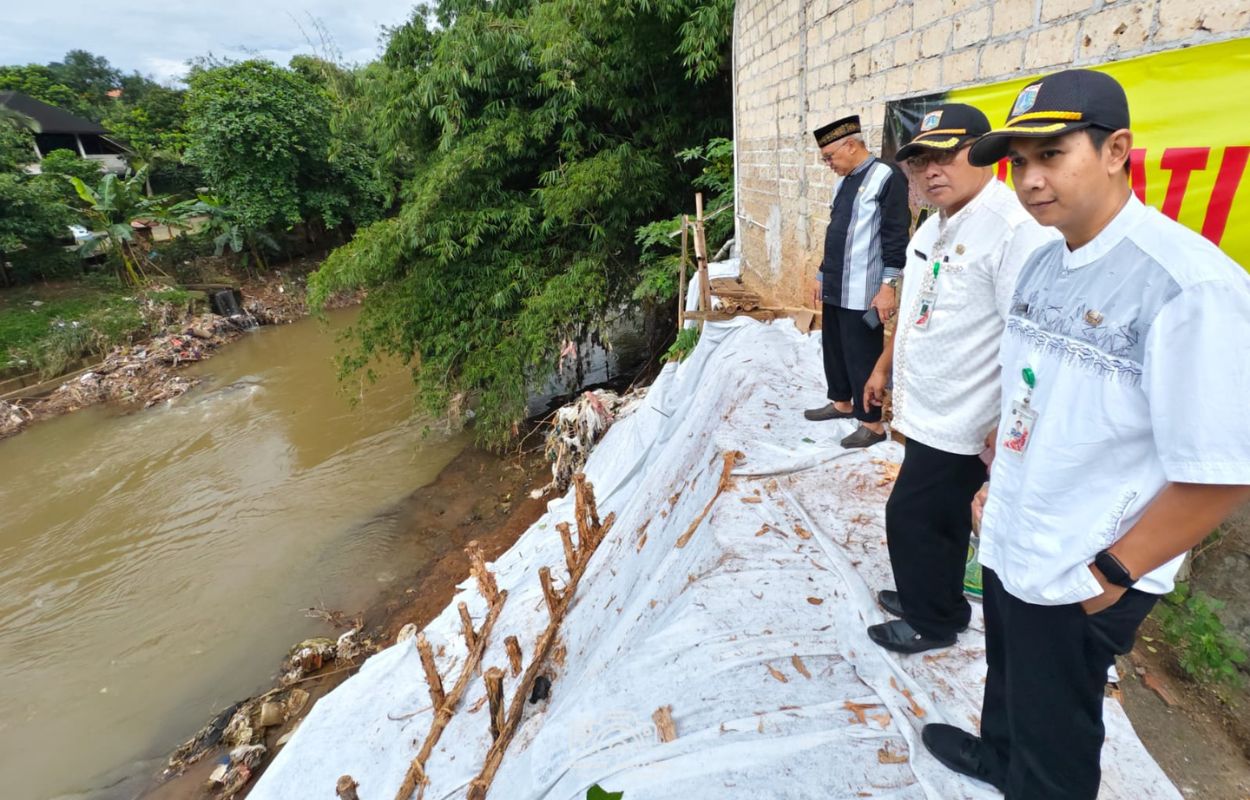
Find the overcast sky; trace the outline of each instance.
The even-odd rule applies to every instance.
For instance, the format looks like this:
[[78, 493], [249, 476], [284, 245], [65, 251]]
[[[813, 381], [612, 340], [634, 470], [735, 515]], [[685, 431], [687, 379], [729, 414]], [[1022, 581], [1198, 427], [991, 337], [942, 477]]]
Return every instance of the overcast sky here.
[[321, 49], [314, 19], [321, 21], [346, 63], [365, 63], [378, 55], [380, 27], [397, 25], [408, 19], [414, 3], [407, 0], [218, 0], [147, 2], [132, 0], [62, 0], [56, 3], [37, 0], [0, 0], [0, 64], [45, 63], [58, 60], [70, 49], [84, 49], [103, 56], [127, 73], [135, 69], [166, 83], [184, 73], [187, 59], [210, 53], [235, 59], [261, 56], [284, 65], [293, 54], [313, 52], [309, 38]]

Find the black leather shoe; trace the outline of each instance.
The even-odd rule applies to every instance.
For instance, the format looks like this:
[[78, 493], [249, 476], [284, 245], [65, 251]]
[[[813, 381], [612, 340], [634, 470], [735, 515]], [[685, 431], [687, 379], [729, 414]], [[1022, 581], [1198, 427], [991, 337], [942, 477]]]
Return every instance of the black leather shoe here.
[[869, 626], [867, 630], [870, 637], [877, 645], [889, 650], [905, 654], [912, 654], [952, 646], [957, 640], [957, 636], [953, 635], [947, 638], [932, 638], [926, 637], [918, 632], [901, 618], [884, 623]]
[[893, 590], [881, 590], [877, 596], [878, 602], [882, 609], [896, 617], [903, 617], [904, 615], [900, 598], [898, 592]]
[[985, 782], [1003, 792], [1006, 783], [1004, 769], [981, 739], [951, 725], [937, 723], [926, 725], [922, 731], [922, 741], [931, 754], [946, 767], [956, 772]]
[[851, 418], [853, 415], [853, 411], [839, 411], [834, 404], [831, 402], [826, 405], [818, 408], [805, 410], [804, 417], [810, 421], [820, 421]]
[[866, 448], [886, 440], [887, 436], [885, 432], [877, 433], [866, 427], [861, 426], [854, 432], [841, 440], [841, 447], [848, 449]]
[[[896, 590], [881, 590], [877, 596], [878, 603], [883, 610], [892, 615], [900, 618], [904, 617], [903, 609], [900, 596]], [[959, 633], [963, 633], [969, 628], [966, 624], [959, 629]]]

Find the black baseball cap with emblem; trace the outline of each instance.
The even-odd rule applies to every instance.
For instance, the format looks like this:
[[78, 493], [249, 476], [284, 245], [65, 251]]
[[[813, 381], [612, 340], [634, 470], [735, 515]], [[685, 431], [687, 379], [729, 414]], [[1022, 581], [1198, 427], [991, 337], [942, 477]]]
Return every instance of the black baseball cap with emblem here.
[[844, 137], [862, 133], [859, 115], [852, 115], [841, 119], [813, 131], [818, 147], [822, 148]]
[[992, 165], [1007, 155], [1011, 139], [1018, 137], [1043, 138], [1058, 137], [1077, 130], [1093, 127], [1114, 131], [1131, 127], [1127, 97], [1122, 86], [1111, 76], [1094, 70], [1072, 69], [1046, 76], [1025, 86], [1017, 96], [1004, 127], [992, 130], [972, 145], [968, 161], [977, 166]]
[[898, 161], [904, 161], [926, 150], [953, 151], [989, 132], [992, 128], [985, 114], [975, 107], [966, 104], [948, 103], [937, 107], [927, 112], [922, 119], [915, 134], [908, 143], [898, 150], [894, 157]]

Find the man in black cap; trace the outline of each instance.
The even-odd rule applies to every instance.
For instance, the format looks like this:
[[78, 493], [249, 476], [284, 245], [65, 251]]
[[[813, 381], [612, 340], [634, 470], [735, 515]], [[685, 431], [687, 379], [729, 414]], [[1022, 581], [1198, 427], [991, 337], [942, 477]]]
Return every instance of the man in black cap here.
[[835, 192], [825, 242], [825, 253], [813, 291], [813, 299], [822, 305], [822, 345], [829, 404], [805, 411], [807, 420], [857, 418], [862, 425], [840, 443], [847, 448], [865, 448], [886, 439], [879, 408], [864, 409], [861, 392], [881, 353], [883, 342], [883, 323], [893, 316], [897, 303], [895, 292], [906, 258], [906, 245], [910, 223], [907, 180], [897, 166], [871, 156], [864, 143], [858, 116], [850, 116], [814, 131], [822, 160], [842, 178]]
[[987, 477], [980, 455], [999, 415], [1000, 381], [997, 354], [1018, 272], [1029, 254], [1058, 235], [1036, 223], [1005, 184], [994, 179], [992, 169], [968, 163], [968, 146], [991, 128], [984, 114], [970, 105], [951, 103], [927, 111], [910, 142], [896, 153], [919, 193], [939, 211], [918, 228], [908, 246], [907, 280], [902, 285], [898, 324], [864, 389], [864, 406], [880, 405], [893, 375], [894, 429], [906, 436], [904, 461], [886, 507], [886, 532], [897, 591], [883, 590], [877, 595], [882, 608], [900, 618], [868, 627], [869, 637], [879, 645], [895, 652], [914, 653], [952, 645], [971, 620], [971, 608], [962, 590], [971, 526], [970, 502]]
[[1185, 553], [1250, 497], [1250, 424], [1243, 399], [1250, 395], [1250, 350], [1229, 344], [1250, 341], [1250, 276], [1210, 242], [1141, 203], [1130, 189], [1126, 174], [1133, 142], [1126, 94], [1114, 78], [1091, 70], [1069, 70], [1040, 79], [1020, 91], [1005, 125], [974, 143], [969, 161], [985, 166], [1009, 157], [1016, 193], [1032, 216], [1064, 237], [1035, 251], [1020, 271], [1000, 349], [1002, 401], [991, 484], [973, 502], [981, 523], [987, 668], [979, 738], [944, 723], [925, 726], [922, 739], [929, 750], [946, 766], [996, 785], [1012, 800], [1094, 800], [1100, 791], [1104, 685], [1115, 656], [1130, 651], [1137, 628], [1161, 595], [1171, 590]]

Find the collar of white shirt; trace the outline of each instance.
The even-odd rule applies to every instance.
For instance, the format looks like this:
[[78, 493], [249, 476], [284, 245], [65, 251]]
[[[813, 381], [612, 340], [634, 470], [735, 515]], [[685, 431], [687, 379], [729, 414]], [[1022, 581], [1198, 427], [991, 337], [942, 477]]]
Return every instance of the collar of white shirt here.
[[1112, 250], [1141, 219], [1146, 212], [1146, 208], [1134, 193], [1130, 193], [1128, 201], [1125, 205], [1104, 229], [1097, 234], [1091, 241], [1074, 251], [1069, 251], [1065, 246], [1064, 251], [1063, 265], [1065, 269], [1074, 270], [1094, 262]]

